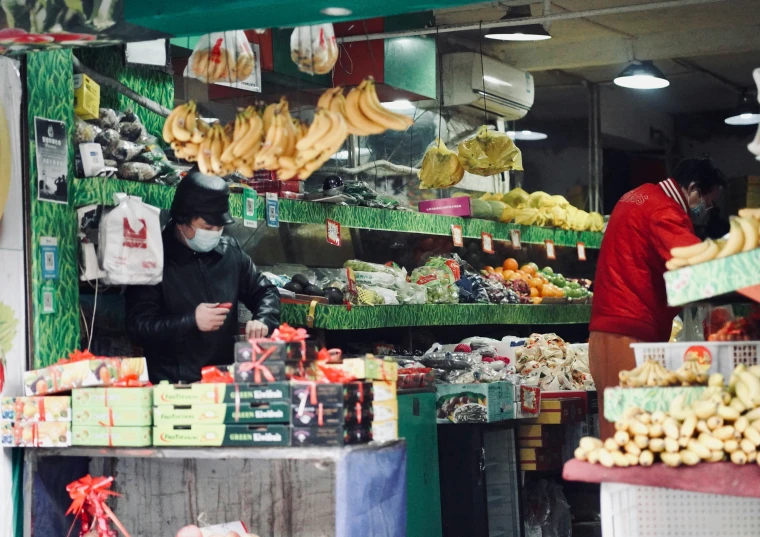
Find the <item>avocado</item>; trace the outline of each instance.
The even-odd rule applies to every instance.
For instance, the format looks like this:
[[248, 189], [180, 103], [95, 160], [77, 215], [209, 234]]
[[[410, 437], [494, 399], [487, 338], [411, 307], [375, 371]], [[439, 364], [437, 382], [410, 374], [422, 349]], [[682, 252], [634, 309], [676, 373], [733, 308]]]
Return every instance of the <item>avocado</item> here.
[[311, 296], [325, 296], [325, 292], [317, 286], [309, 284], [303, 288], [304, 294]]
[[294, 282], [305, 288], [311, 284], [307, 277], [301, 274], [296, 274], [290, 279]]
[[283, 286], [283, 288], [289, 291], [293, 292], [297, 294], [302, 294], [303, 292], [303, 287], [299, 284], [294, 281], [291, 281]]
[[324, 289], [325, 296], [328, 298], [330, 304], [338, 305], [343, 303], [343, 294], [341, 290], [335, 287], [328, 287]]

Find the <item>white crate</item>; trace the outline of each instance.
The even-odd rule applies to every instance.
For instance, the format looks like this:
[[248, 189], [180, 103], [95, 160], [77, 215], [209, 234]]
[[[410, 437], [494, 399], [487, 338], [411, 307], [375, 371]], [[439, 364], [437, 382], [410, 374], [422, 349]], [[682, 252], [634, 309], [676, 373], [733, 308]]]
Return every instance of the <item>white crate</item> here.
[[602, 537], [758, 537], [760, 525], [760, 499], [690, 492], [666, 488], [639, 486], [615, 483], [602, 483], [601, 491]]
[[648, 359], [652, 359], [658, 362], [668, 369], [676, 370], [683, 364], [685, 356], [695, 348], [703, 348], [710, 352], [712, 362], [709, 369], [709, 373], [719, 372], [728, 378], [736, 365], [743, 364], [750, 366], [760, 364], [760, 341], [748, 341], [746, 342], [687, 342], [665, 343], [634, 343], [630, 344], [635, 353], [636, 365], [640, 366]]

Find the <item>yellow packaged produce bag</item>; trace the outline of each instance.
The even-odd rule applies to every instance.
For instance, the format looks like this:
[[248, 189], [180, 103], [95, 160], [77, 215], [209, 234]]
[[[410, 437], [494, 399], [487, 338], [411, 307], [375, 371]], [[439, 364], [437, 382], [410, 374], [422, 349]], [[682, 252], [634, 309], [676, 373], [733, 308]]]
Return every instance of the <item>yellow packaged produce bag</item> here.
[[542, 191], [538, 191], [529, 195], [529, 196], [525, 204], [529, 207], [536, 208], [540, 208], [546, 204], [549, 201], [550, 197], [548, 194]]
[[589, 227], [590, 231], [600, 232], [603, 231], [604, 225], [604, 221], [603, 217], [600, 213], [596, 212], [590, 212], [589, 215]]
[[515, 210], [514, 223], [522, 225], [533, 225], [537, 222], [539, 215], [539, 210], [534, 208], [524, 208]]
[[523, 171], [521, 153], [512, 140], [504, 133], [488, 130], [487, 126], [480, 126], [475, 136], [461, 142], [458, 147], [459, 161], [464, 169], [473, 174], [487, 177], [510, 170]]
[[456, 153], [448, 149], [442, 140], [437, 138], [435, 142], [429, 146], [424, 156], [421, 168], [418, 174], [423, 188], [447, 188], [458, 184], [462, 179], [464, 175], [464, 170], [460, 163]]
[[523, 204], [528, 200], [529, 195], [526, 191], [519, 187], [516, 187], [503, 196], [501, 200], [508, 205], [515, 208], [518, 208], [518, 206]]
[[567, 221], [567, 210], [558, 206], [553, 206], [549, 211], [551, 215], [551, 219], [553, 227], [561, 227], [565, 225]]
[[502, 212], [498, 220], [503, 223], [508, 223], [512, 221], [515, 217], [516, 209], [508, 205]]

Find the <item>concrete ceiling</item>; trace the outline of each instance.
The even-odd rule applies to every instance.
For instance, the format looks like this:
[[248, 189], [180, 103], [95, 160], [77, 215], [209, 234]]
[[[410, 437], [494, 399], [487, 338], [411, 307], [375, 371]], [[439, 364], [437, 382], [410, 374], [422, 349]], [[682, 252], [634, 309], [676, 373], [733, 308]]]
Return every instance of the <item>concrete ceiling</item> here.
[[[735, 106], [741, 87], [754, 88], [751, 71], [760, 65], [760, 0], [722, 0], [714, 3], [621, 14], [613, 14], [581, 19], [554, 21], [550, 29], [553, 39], [540, 42], [519, 43], [484, 40], [482, 44], [484, 53], [515, 67], [533, 73], [537, 85], [535, 105], [530, 115], [538, 119], [582, 117], [586, 115], [586, 89], [581, 85], [583, 80], [607, 85], [633, 59], [654, 61], [670, 80], [672, 86], [655, 92], [637, 92], [636, 100], [670, 114], [678, 114], [729, 108]], [[542, 15], [542, 3], [515, 0], [473, 5], [436, 12], [436, 24], [461, 24], [496, 20], [503, 16], [507, 6], [530, 4], [533, 17]], [[556, 13], [655, 3], [662, 0], [551, 0], [551, 13]], [[463, 32], [450, 35], [449, 46], [476, 49], [480, 47], [477, 32]], [[633, 91], [615, 87], [615, 91]]]

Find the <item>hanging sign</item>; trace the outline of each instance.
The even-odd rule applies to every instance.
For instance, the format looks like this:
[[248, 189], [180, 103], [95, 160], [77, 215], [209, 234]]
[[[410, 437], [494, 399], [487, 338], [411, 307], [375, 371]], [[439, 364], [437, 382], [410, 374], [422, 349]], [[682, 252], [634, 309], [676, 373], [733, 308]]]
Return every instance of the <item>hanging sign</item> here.
[[58, 242], [56, 237], [40, 237], [41, 278], [44, 280], [58, 279]]
[[244, 188], [243, 191], [244, 196], [243, 217], [243, 221], [244, 227], [253, 228], [257, 228], [258, 224], [255, 212], [255, 207], [257, 199], [257, 192], [251, 188]]
[[266, 193], [266, 220], [267, 226], [272, 227], [279, 228], [279, 200], [277, 194], [269, 192], [271, 193]]
[[68, 140], [65, 122], [36, 117], [34, 119], [36, 152], [38, 200], [63, 204], [68, 203]]
[[341, 245], [341, 228], [340, 223], [327, 218], [326, 223], [326, 239], [329, 244], [340, 247]]
[[555, 246], [552, 240], [544, 240], [545, 243], [547, 259], [551, 260], [555, 260], [556, 258]]
[[518, 229], [511, 229], [510, 232], [510, 236], [511, 242], [513, 249], [520, 250], [521, 248], [521, 231]]
[[453, 245], [456, 247], [463, 247], [463, 233], [462, 226], [458, 225], [451, 225]]
[[493, 239], [492, 235], [488, 233], [482, 232], [481, 236], [482, 238], [482, 248], [483, 252], [490, 254], [494, 253]]
[[581, 242], [578, 242], [576, 246], [577, 246], [577, 250], [578, 258], [579, 261], [585, 261], [587, 260], [586, 256], [585, 243]]

